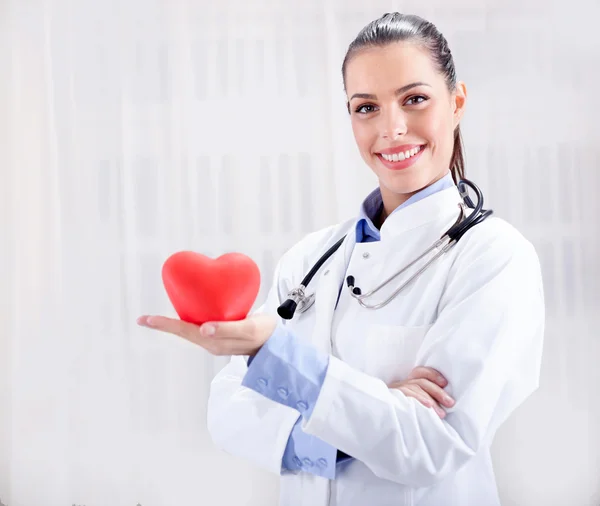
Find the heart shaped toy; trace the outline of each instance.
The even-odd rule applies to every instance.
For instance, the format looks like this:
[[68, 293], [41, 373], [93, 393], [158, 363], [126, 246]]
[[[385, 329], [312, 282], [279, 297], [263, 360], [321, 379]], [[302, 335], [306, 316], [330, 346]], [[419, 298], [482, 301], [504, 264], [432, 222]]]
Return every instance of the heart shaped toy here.
[[252, 259], [240, 253], [227, 253], [215, 259], [190, 251], [181, 251], [170, 256], [165, 262], [162, 269], [162, 279], [170, 301], [181, 320], [198, 325], [211, 321], [231, 321], [244, 319], [248, 314], [257, 297], [260, 286], [260, 270]]

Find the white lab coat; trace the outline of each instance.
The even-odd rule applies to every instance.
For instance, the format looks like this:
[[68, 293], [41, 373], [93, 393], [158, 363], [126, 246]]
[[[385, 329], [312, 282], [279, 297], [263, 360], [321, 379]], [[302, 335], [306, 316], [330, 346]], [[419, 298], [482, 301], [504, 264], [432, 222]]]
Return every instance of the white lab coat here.
[[[392, 214], [382, 225], [380, 242], [355, 244], [355, 219], [306, 236], [283, 256], [276, 269], [273, 286], [261, 311], [273, 312], [322, 254], [344, 234], [348, 234], [342, 246], [314, 277], [307, 292], [316, 291], [315, 306], [287, 323], [297, 335], [331, 356], [324, 384], [310, 419], [303, 424], [303, 429], [355, 458], [339, 467], [334, 481], [303, 472], [285, 472], [281, 477], [281, 506], [498, 506], [499, 502], [489, 448], [497, 428], [538, 387], [544, 328], [544, 302], [539, 260], [533, 247], [515, 228], [494, 216], [475, 226], [449, 251], [382, 310], [363, 309], [350, 297], [344, 280], [347, 274], [353, 275], [364, 294], [421, 254], [453, 224], [458, 215], [459, 192], [453, 187], [434, 194]], [[234, 357], [212, 381], [208, 410], [208, 429], [216, 445], [228, 453], [241, 457], [280, 475], [282, 457], [291, 430], [300, 413], [240, 385], [247, 368], [244, 357]], [[404, 379], [417, 364], [438, 369], [449, 381], [447, 391], [457, 400], [444, 419], [416, 400], [386, 385]], [[398, 286], [399, 278], [371, 299], [371, 304], [383, 300]], [[334, 310], [341, 282], [344, 286], [338, 307]]]

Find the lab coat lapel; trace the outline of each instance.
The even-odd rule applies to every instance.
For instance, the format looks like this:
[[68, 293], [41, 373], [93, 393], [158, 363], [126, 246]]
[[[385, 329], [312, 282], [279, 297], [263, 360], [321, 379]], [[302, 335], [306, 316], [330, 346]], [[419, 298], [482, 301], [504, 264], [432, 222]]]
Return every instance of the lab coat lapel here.
[[[335, 234], [323, 252], [338, 240], [345, 233], [346, 237], [339, 249], [333, 255], [321, 268], [313, 280], [315, 287], [315, 301], [314, 306], [310, 311], [315, 311], [315, 323], [310, 338], [313, 345], [324, 352], [330, 354], [332, 349], [331, 340], [332, 336], [333, 318], [340, 288], [346, 289], [345, 275], [356, 243], [356, 220], [351, 220], [342, 227], [339, 234]], [[461, 202], [458, 190], [454, 187], [432, 195], [392, 214], [384, 223], [381, 229], [381, 237], [384, 242], [410, 230], [417, 228], [429, 222], [440, 218], [444, 213], [448, 213], [449, 219], [459, 211], [452, 204]]]
[[389, 239], [418, 228], [430, 222], [439, 220], [443, 221], [442, 217], [447, 216], [458, 216], [458, 204], [463, 202], [456, 186], [453, 187], [440, 191], [397, 211], [392, 213], [384, 222], [380, 229], [381, 235], [381, 241], [385, 242]]
[[339, 249], [321, 269], [315, 293], [315, 324], [312, 339], [313, 344], [319, 349], [326, 353], [331, 353], [331, 337], [333, 318], [340, 288], [345, 282], [345, 275], [356, 240], [355, 232], [356, 228], [356, 222], [352, 222], [346, 233], [346, 237]]

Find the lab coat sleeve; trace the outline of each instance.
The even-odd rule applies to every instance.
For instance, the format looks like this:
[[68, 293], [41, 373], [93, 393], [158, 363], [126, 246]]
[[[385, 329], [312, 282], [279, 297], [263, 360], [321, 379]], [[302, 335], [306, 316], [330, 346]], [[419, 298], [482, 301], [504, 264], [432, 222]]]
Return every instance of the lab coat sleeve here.
[[335, 479], [337, 460], [336, 462], [337, 449], [326, 443], [315, 436], [305, 433], [302, 428], [302, 420], [299, 418], [294, 427], [288, 441], [284, 454], [282, 462], [284, 469], [294, 471], [301, 471], [332, 480]]
[[[287, 406], [275, 402], [241, 385], [243, 379], [248, 369], [247, 357], [233, 356], [230, 361], [215, 377], [211, 383], [207, 409], [207, 428], [213, 442], [216, 446], [227, 453], [251, 462], [261, 468], [279, 475], [283, 473], [282, 462], [284, 451], [293, 428], [299, 418], [299, 412]], [[280, 267], [279, 263], [275, 271], [273, 284], [263, 305], [254, 312], [276, 312], [280, 298], [278, 282]]]
[[[254, 357], [242, 382], [242, 386], [247, 387], [272, 400], [296, 409], [304, 405], [313, 406], [319, 394], [328, 360], [328, 355], [320, 353], [312, 346], [305, 346], [304, 354], [294, 353], [294, 357], [301, 357], [301, 361], [291, 363], [287, 359], [297, 346], [297, 337], [280, 322], [274, 332]], [[292, 431], [283, 456], [283, 467], [288, 470], [303, 471], [330, 479], [335, 479], [337, 449], [314, 436], [304, 433], [301, 426], [301, 420], [298, 420]], [[297, 381], [289, 381], [293, 377]]]
[[466, 234], [459, 244], [462, 248], [451, 269], [439, 307], [438, 318], [427, 333], [419, 352], [417, 364], [436, 368], [449, 380], [447, 391], [457, 400], [444, 419], [397, 389], [390, 389], [380, 380], [355, 369], [335, 357], [331, 357], [321, 391], [310, 417], [303, 420], [304, 431], [320, 438], [365, 464], [378, 477], [414, 487], [428, 486], [455, 472], [477, 453], [482, 443], [490, 443], [496, 430], [517, 407], [538, 387], [544, 328], [544, 300], [539, 262], [533, 246], [516, 232], [496, 234], [496, 228], [480, 226], [484, 240], [473, 241], [472, 234]]
[[[329, 361], [330, 356], [318, 350], [311, 344], [302, 342], [294, 332], [279, 324], [275, 332], [253, 358], [252, 363], [242, 381], [243, 385], [274, 401], [295, 409], [306, 418], [310, 417], [322, 387]], [[291, 470], [300, 470], [330, 479], [335, 479], [337, 464], [352, 459], [351, 456], [341, 453], [334, 447], [315, 436], [306, 434], [302, 429], [302, 420], [298, 419], [285, 451], [283, 461], [284, 467]]]
[[[300, 414], [296, 409], [271, 400], [249, 388], [242, 386], [242, 381], [248, 370], [248, 357], [234, 356], [230, 361], [215, 377], [211, 383], [207, 412], [207, 427], [214, 444], [225, 452], [251, 462], [264, 469], [279, 475], [287, 472], [283, 461], [285, 450], [290, 447], [290, 438], [301, 429], [299, 424]], [[331, 229], [308, 235], [278, 261], [273, 277], [273, 281], [264, 304], [254, 313], [265, 312], [276, 315], [276, 309], [287, 294], [288, 288], [279, 277], [288, 254], [295, 259], [294, 249], [301, 250], [320, 241], [326, 241]], [[305, 435], [302, 446], [306, 448], [306, 440], [312, 436]]]

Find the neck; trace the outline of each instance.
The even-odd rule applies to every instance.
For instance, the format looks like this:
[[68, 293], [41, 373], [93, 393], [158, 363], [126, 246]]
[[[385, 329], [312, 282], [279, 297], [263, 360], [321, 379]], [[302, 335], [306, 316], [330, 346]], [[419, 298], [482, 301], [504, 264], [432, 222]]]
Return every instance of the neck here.
[[379, 229], [381, 229], [381, 227], [389, 215], [385, 208], [385, 205], [381, 205], [381, 210], [376, 219], [376, 222], [373, 224]]
[[420, 190], [405, 194], [399, 194], [390, 192], [387, 188], [382, 185], [380, 189], [382, 197], [383, 204], [378, 217], [378, 227], [380, 227], [391, 213], [397, 208], [406, 202], [406, 201]]
[[376, 226], [380, 227], [391, 213], [397, 208], [403, 204], [414, 195], [435, 183], [447, 175], [450, 171], [445, 171], [437, 176], [431, 181], [422, 187], [410, 193], [395, 193], [390, 190], [380, 182], [380, 188], [383, 204], [381, 211], [377, 219], [378, 222]]

